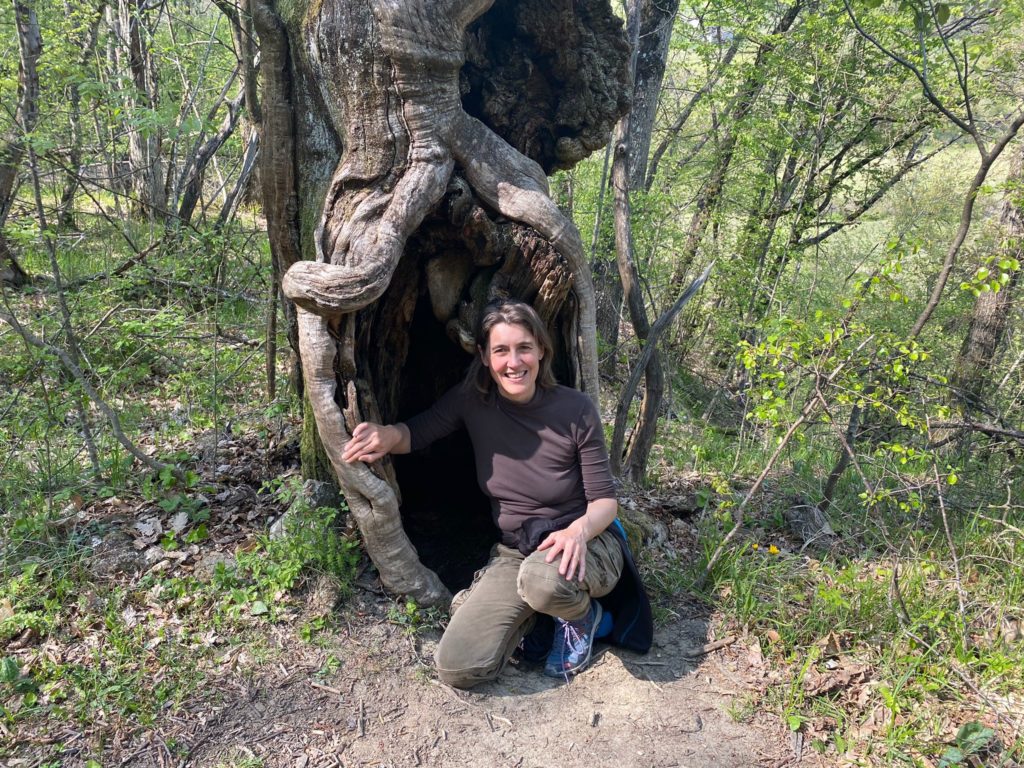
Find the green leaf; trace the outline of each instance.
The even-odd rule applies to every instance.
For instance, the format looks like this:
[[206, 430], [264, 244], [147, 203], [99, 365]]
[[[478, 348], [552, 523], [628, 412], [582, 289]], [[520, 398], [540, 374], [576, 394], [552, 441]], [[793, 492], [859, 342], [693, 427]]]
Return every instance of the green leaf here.
[[935, 15], [937, 22], [941, 25], [945, 25], [950, 17], [950, 7], [944, 3], [940, 3], [935, 6]]
[[947, 477], [947, 481], [948, 485], [952, 486], [957, 484], [958, 480], [958, 476], [952, 471]]
[[263, 601], [257, 600], [250, 605], [250, 613], [255, 616], [267, 614], [269, 611], [268, 607]]
[[941, 757], [939, 763], [939, 768], [951, 768], [954, 766], [962, 765], [965, 756], [961, 750], [955, 747], [948, 747]]
[[20, 666], [17, 660], [13, 657], [4, 657], [0, 662], [0, 683], [11, 683], [17, 680], [20, 675]]

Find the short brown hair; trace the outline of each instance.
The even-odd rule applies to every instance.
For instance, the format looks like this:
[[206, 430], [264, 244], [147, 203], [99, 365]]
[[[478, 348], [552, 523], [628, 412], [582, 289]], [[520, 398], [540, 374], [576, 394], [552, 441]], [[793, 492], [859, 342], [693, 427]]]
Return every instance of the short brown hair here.
[[542, 353], [539, 362], [537, 384], [544, 388], [551, 388], [557, 385], [552, 369], [554, 349], [550, 334], [534, 308], [525, 302], [517, 299], [498, 299], [490, 302], [485, 306], [477, 323], [475, 333], [477, 352], [467, 374], [466, 384], [472, 384], [481, 395], [491, 395], [495, 385], [490, 373], [481, 360], [480, 351], [486, 351], [491, 331], [498, 324], [516, 325], [524, 329], [534, 337]]

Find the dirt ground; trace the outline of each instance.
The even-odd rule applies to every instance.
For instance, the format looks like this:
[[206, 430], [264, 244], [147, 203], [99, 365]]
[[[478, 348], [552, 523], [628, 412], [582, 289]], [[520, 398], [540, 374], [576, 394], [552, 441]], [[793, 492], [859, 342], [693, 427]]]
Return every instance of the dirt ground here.
[[[803, 748], [775, 716], [761, 712], [755, 704], [773, 682], [756, 637], [717, 636], [726, 623], [684, 595], [659, 602], [659, 622], [650, 654], [640, 655], [598, 644], [594, 664], [569, 683], [544, 677], [539, 666], [509, 665], [496, 682], [465, 693], [438, 683], [430, 662], [441, 631], [437, 625], [413, 628], [401, 620], [403, 604], [384, 592], [368, 566], [328, 627], [303, 639], [301, 615], [278, 623], [254, 622], [249, 644], [229, 643], [193, 662], [201, 667], [203, 687], [147, 724], [76, 723], [72, 720], [41, 719], [10, 733], [0, 721], [0, 734], [9, 746], [0, 765], [12, 768], [96, 768], [289, 768], [438, 766], [668, 768], [816, 765], [816, 755]], [[282, 469], [256, 446], [238, 441], [221, 445], [233, 471], [210, 500], [210, 540], [167, 554], [153, 543], [174, 521], [155, 507], [113, 500], [81, 510], [75, 524], [104, 533], [92, 559], [96, 578], [135, 589], [148, 570], [200, 575], [210, 564], [226, 560], [283, 510], [255, 491], [261, 477], [281, 475]], [[43, 651], [65, 660], [92, 653], [92, 646], [103, 641], [101, 625], [78, 637], [67, 636], [65, 649], [48, 640], [45, 648], [20, 650], [24, 660]], [[669, 526], [659, 536], [677, 551], [690, 551], [695, 533], [672, 515], [663, 515]], [[299, 601], [306, 617], [326, 614], [338, 595], [317, 595], [313, 585]], [[155, 631], [176, 621], [158, 601], [140, 607]], [[671, 503], [648, 499], [647, 507], [687, 507], [688, 502], [663, 489]], [[143, 556], [152, 550], [165, 559], [153, 564]]]
[[706, 620], [679, 618], [658, 630], [652, 652], [644, 656], [601, 645], [594, 665], [569, 683], [544, 677], [539, 667], [510, 664], [498, 681], [466, 693], [438, 683], [429, 663], [439, 635], [436, 629], [417, 633], [384, 620], [389, 598], [362, 590], [344, 628], [322, 638], [317, 647], [282, 636], [278, 665], [265, 665], [265, 674], [251, 678], [231, 676], [215, 707], [184, 713], [179, 745], [189, 750], [186, 760], [171, 759], [165, 743], [150, 743], [121, 765], [237, 766], [260, 765], [270, 768], [318, 768], [322, 766], [404, 766], [615, 767], [785, 766], [796, 760], [788, 734], [775, 719], [743, 711], [748, 692], [760, 675], [742, 639], [703, 655], [694, 655], [709, 642]]

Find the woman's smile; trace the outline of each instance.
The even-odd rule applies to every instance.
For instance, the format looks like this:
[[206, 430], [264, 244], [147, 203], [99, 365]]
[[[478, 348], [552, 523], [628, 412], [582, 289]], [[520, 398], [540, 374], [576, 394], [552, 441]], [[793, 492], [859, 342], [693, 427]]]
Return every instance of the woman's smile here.
[[480, 352], [483, 365], [488, 368], [493, 379], [498, 386], [500, 394], [511, 401], [522, 403], [529, 402], [535, 393], [540, 361], [543, 355], [535, 338], [526, 328], [515, 324], [498, 323], [491, 329], [488, 339], [487, 349]]

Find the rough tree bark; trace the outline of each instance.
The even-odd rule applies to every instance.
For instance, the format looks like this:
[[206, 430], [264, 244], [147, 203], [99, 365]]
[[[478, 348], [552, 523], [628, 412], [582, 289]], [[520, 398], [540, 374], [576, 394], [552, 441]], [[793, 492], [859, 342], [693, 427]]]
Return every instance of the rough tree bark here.
[[[627, 47], [607, 0], [335, 0], [314, 3], [253, 0], [253, 14], [262, 45], [263, 99], [262, 173], [270, 238], [285, 294], [298, 306], [298, 328], [305, 389], [324, 449], [385, 586], [428, 605], [445, 600], [449, 586], [421, 560], [406, 531], [420, 514], [449, 519], [458, 487], [474, 485], [472, 461], [454, 457], [459, 448], [436, 446], [425, 504], [411, 510], [426, 459], [412, 458], [396, 468], [388, 459], [373, 467], [345, 464], [339, 457], [352, 428], [362, 419], [391, 421], [412, 415], [460, 378], [473, 350], [470, 326], [481, 305], [492, 295], [514, 295], [532, 302], [555, 333], [559, 379], [597, 396], [594, 296], [579, 233], [549, 197], [545, 172], [569, 166], [602, 144], [627, 103]], [[438, 471], [443, 473], [444, 496], [438, 497]], [[474, 513], [486, 520], [485, 505]]]
[[[1007, 330], [1020, 273], [1020, 269], [1010, 271], [1009, 279], [999, 292], [986, 291], [978, 296], [975, 302], [967, 332], [954, 366], [951, 382], [956, 398], [966, 411], [977, 410], [981, 405], [986, 389], [990, 388], [992, 367], [997, 358], [997, 353]], [[1007, 187], [1001, 207], [1000, 224], [1004, 232], [1005, 242], [1000, 258], [1011, 258], [1024, 263], [1024, 149], [1018, 148], [1007, 181]]]

